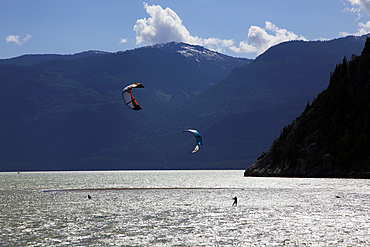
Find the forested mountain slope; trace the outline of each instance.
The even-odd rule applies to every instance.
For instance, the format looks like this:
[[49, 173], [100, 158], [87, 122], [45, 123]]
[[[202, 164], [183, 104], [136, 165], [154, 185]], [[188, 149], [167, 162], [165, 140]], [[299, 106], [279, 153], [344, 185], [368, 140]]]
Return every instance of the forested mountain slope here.
[[347, 177], [370, 178], [370, 70], [370, 38], [367, 38], [364, 48], [360, 56], [353, 56], [349, 62], [344, 58], [341, 64], [337, 65], [330, 78], [330, 83], [327, 89], [318, 95], [312, 103], [307, 105], [303, 113], [281, 131], [281, 135], [274, 142], [270, 150], [253, 165], [245, 171], [245, 176], [284, 176], [307, 177]]

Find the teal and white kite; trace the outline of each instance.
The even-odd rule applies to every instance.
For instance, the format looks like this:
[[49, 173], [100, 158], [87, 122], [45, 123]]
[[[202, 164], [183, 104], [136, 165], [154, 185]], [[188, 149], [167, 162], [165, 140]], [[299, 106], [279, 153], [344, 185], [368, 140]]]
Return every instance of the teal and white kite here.
[[195, 147], [193, 151], [190, 153], [194, 153], [198, 151], [202, 145], [202, 138], [200, 134], [197, 130], [187, 129], [189, 130], [185, 130], [181, 132], [189, 132], [193, 133], [196, 139], [196, 143], [197, 142]]

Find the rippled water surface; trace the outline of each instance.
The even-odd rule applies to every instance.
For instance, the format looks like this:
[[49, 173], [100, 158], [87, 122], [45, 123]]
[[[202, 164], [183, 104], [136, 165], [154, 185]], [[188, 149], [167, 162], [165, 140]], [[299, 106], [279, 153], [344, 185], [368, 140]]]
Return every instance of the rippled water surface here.
[[[243, 171], [113, 171], [109, 172], [42, 172], [0, 173], [0, 246], [206, 246], [367, 246], [370, 242], [370, 180], [352, 179], [253, 178], [243, 176]], [[234, 196], [238, 196], [238, 206], [232, 206]]]

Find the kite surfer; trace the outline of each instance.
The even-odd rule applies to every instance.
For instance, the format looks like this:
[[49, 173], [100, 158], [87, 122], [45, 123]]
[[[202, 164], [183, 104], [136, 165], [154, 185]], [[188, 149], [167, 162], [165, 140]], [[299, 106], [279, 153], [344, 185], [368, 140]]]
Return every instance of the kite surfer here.
[[234, 202], [232, 206], [237, 206], [237, 197], [236, 196], [233, 198]]

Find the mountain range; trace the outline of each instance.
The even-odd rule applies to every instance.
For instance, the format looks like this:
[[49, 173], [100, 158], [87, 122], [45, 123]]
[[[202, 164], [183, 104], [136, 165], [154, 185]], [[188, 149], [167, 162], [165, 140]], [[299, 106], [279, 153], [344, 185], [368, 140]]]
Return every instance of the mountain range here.
[[[317, 94], [327, 87], [331, 72], [344, 56], [350, 57], [361, 52], [366, 37], [351, 37], [333, 40], [309, 42], [293, 41], [280, 44], [271, 48], [254, 60], [230, 57], [198, 46], [175, 42], [140, 48], [124, 52], [110, 53], [91, 51], [74, 55], [27, 55], [12, 59], [0, 60], [0, 119], [0, 170], [99, 170], [122, 169], [245, 169], [268, 147], [283, 126], [291, 122]], [[124, 105], [121, 96], [122, 88], [134, 82], [141, 82], [145, 88], [134, 90], [135, 98], [143, 109], [135, 112]], [[204, 144], [196, 154], [189, 154], [195, 144], [194, 137], [181, 131], [190, 128], [197, 129], [202, 135]]]

